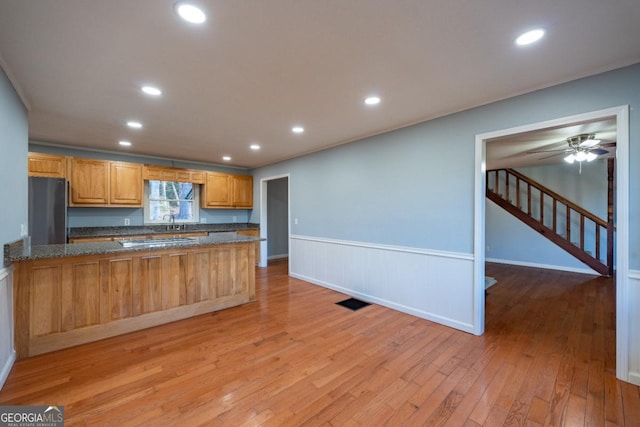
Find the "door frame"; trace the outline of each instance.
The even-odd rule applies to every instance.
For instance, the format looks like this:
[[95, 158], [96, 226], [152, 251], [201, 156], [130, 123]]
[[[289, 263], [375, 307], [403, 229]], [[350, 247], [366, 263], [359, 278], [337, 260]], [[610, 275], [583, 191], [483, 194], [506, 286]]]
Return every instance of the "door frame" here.
[[616, 238], [615, 248], [616, 254], [615, 270], [616, 300], [616, 378], [629, 382], [629, 334], [630, 328], [629, 291], [629, 105], [615, 107], [506, 129], [476, 135], [475, 140], [474, 242], [474, 334], [479, 335], [484, 334], [485, 316], [485, 292], [484, 288], [485, 240], [486, 145], [487, 141], [491, 139], [526, 132], [615, 117], [617, 129], [616, 154], [616, 206], [615, 210]]
[[[268, 182], [276, 179], [287, 178], [287, 212], [288, 216], [287, 227], [288, 253], [289, 257], [291, 244], [290, 240], [291, 232], [291, 201], [290, 194], [291, 180], [290, 173], [282, 174], [261, 178], [260, 183], [260, 238], [265, 240], [260, 241], [260, 259], [258, 263], [258, 267], [267, 267], [268, 261], [268, 219]], [[290, 262], [289, 264], [289, 271], [290, 269]]]

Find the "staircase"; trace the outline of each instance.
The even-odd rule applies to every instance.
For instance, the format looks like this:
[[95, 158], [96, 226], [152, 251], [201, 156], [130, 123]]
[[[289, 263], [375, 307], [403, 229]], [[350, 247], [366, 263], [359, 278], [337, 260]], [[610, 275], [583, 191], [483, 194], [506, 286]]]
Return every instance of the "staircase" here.
[[603, 276], [613, 276], [613, 217], [612, 213], [613, 173], [611, 162], [609, 169], [609, 212], [607, 222], [530, 178], [512, 169], [499, 169], [487, 171], [486, 196], [495, 203]]

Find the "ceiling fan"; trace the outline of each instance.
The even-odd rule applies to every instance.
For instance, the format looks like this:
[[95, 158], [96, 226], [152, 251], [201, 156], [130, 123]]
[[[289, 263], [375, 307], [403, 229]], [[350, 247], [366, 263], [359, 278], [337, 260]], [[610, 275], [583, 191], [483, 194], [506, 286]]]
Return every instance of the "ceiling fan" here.
[[590, 162], [594, 160], [600, 155], [607, 154], [609, 151], [602, 147], [612, 147], [616, 145], [615, 142], [603, 144], [602, 145], [600, 140], [595, 139], [595, 133], [585, 133], [565, 138], [569, 148], [561, 149], [547, 150], [529, 151], [528, 154], [551, 152], [555, 152], [556, 153], [539, 159], [541, 160], [560, 155], [565, 154], [564, 160], [568, 163], [581, 162], [585, 161]]

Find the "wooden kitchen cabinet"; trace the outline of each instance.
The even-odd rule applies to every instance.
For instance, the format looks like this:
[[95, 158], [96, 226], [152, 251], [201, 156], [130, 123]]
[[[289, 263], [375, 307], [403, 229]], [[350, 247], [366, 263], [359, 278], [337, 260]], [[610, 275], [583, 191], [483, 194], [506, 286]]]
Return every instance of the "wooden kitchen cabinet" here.
[[19, 359], [77, 345], [243, 304], [255, 300], [254, 242], [248, 242], [112, 253], [19, 261], [14, 262], [15, 312], [15, 348]]
[[145, 165], [143, 169], [143, 179], [148, 180], [173, 181], [180, 182], [188, 182], [196, 184], [205, 184], [205, 171], [204, 171], [157, 166], [149, 165]]
[[69, 206], [107, 206], [109, 203], [109, 162], [103, 160], [76, 158], [69, 159], [70, 173], [69, 179], [70, 187], [70, 191]]
[[[244, 230], [239, 230], [238, 229], [237, 234], [255, 237], [260, 237], [260, 230], [258, 229], [246, 229]], [[260, 243], [258, 242], [255, 246], [255, 255], [256, 263], [257, 265], [260, 261]]]
[[253, 176], [237, 175], [232, 175], [233, 187], [233, 206], [239, 208], [253, 208]]
[[242, 208], [249, 209], [253, 207], [253, 176], [228, 174], [216, 172], [207, 172], [204, 188], [201, 197], [201, 206], [204, 208]]
[[206, 174], [204, 187], [201, 196], [201, 205], [205, 208], [218, 208], [231, 207], [233, 206], [232, 201], [233, 188], [230, 174], [214, 172], [207, 172]]
[[64, 156], [30, 152], [28, 155], [28, 175], [37, 177], [66, 178], [66, 157]]
[[72, 158], [69, 160], [70, 206], [99, 207], [141, 207], [143, 203], [143, 196], [142, 165], [138, 164], [122, 162], [113, 162], [94, 159]]
[[121, 162], [110, 162], [110, 192], [109, 203], [112, 205], [124, 205], [141, 207], [143, 204], [143, 192], [142, 169], [142, 165], [138, 164]]

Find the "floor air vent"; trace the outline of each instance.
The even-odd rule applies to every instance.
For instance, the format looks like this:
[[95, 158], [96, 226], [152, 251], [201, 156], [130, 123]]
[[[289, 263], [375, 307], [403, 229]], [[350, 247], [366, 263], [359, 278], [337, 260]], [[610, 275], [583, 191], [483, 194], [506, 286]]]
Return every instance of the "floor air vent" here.
[[370, 305], [371, 304], [354, 298], [351, 298], [344, 300], [336, 303], [336, 304], [344, 307], [354, 311]]

